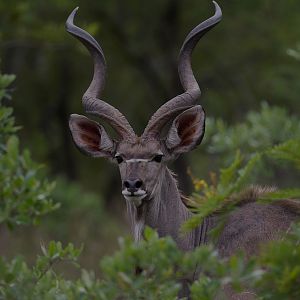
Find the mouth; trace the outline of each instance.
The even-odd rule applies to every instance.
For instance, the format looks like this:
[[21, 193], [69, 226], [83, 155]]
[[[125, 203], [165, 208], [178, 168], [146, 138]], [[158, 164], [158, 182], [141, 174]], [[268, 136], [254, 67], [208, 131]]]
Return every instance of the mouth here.
[[137, 207], [139, 207], [142, 203], [142, 201], [147, 195], [146, 191], [142, 190], [139, 190], [135, 192], [130, 192], [126, 189], [122, 191], [122, 193], [125, 199], [131, 202]]

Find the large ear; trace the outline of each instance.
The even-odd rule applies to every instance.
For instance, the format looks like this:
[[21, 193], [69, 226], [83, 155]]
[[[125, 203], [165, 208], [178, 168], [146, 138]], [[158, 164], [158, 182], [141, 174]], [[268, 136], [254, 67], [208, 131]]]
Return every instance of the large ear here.
[[201, 106], [198, 105], [186, 110], [175, 118], [170, 128], [166, 138], [166, 145], [172, 154], [179, 154], [187, 152], [193, 149], [200, 144], [204, 135], [205, 127], [205, 113]]
[[102, 126], [96, 122], [89, 119], [87, 117], [75, 114], [71, 114], [69, 121], [69, 125], [72, 135], [74, 142], [80, 151], [89, 156], [96, 157], [111, 157], [114, 150], [114, 142], [110, 138], [106, 132], [103, 126]]

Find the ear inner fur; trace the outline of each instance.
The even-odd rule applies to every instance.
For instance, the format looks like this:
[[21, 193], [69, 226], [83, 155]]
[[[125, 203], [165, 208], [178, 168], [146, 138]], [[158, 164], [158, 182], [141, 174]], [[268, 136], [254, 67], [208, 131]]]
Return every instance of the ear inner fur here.
[[187, 110], [182, 113], [174, 120], [172, 125], [170, 129], [166, 140], [166, 144], [167, 148], [173, 151], [180, 153], [186, 152], [192, 149], [201, 142], [204, 132], [205, 114], [201, 106], [198, 105], [194, 107]]
[[96, 122], [89, 119], [87, 117], [73, 114], [70, 118], [69, 124], [73, 139], [77, 147], [85, 154], [95, 157], [110, 157], [114, 146], [114, 142], [110, 139], [105, 130], [101, 125]]

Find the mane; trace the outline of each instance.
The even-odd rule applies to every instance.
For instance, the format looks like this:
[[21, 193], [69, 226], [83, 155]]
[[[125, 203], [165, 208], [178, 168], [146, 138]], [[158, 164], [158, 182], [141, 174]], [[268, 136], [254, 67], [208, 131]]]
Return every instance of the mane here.
[[[278, 191], [276, 187], [272, 187], [266, 186], [265, 187], [259, 186], [251, 186], [245, 190], [238, 195], [240, 198], [238, 205], [242, 205], [246, 203], [252, 202], [256, 202], [260, 200], [263, 200], [266, 194]], [[269, 204], [276, 205], [280, 206], [291, 211], [295, 213], [300, 214], [300, 199], [290, 199], [286, 198], [288, 199], [278, 199], [269, 202]]]
[[238, 193], [233, 195], [224, 202], [229, 203], [234, 203], [238, 206], [241, 206], [248, 203], [256, 202], [260, 199], [264, 197], [266, 194], [274, 192], [278, 189], [277, 188], [273, 186], [265, 186], [251, 185], [242, 191]]
[[[277, 188], [273, 186], [267, 186], [251, 185], [240, 192], [232, 195], [224, 200], [219, 207], [214, 210], [210, 215], [216, 215], [228, 212], [234, 207], [240, 207], [249, 203], [259, 202], [265, 204], [277, 205], [292, 212], [300, 215], [300, 199], [279, 199], [269, 200], [268, 202], [264, 201], [269, 193], [277, 192]], [[181, 194], [181, 199], [185, 206], [189, 209], [194, 208], [194, 205], [191, 205], [190, 198], [185, 196], [186, 195]]]

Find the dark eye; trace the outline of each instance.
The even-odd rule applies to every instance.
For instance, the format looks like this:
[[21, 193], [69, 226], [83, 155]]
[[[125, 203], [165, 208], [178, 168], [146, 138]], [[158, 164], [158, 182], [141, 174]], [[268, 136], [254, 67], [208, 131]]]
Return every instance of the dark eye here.
[[123, 158], [119, 155], [115, 156], [115, 158], [118, 164], [119, 164], [123, 162]]
[[156, 154], [152, 160], [159, 163], [163, 160], [162, 159], [163, 155], [162, 154], [158, 154], [157, 156]]

